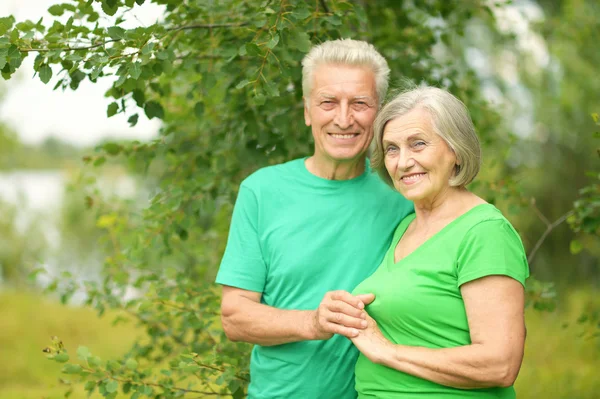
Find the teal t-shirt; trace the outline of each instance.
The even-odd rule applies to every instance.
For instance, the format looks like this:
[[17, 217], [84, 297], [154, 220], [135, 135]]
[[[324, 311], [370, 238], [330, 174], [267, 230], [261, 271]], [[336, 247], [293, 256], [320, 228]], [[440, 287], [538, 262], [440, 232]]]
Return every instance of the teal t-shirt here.
[[[241, 185], [233, 214], [227, 245], [216, 281], [222, 284], [262, 293], [262, 303], [281, 309], [311, 310], [317, 308], [326, 292], [333, 290], [351, 291], [375, 270], [380, 263], [390, 243], [394, 228], [413, 208], [412, 204], [382, 182], [369, 168], [360, 176], [351, 180], [337, 181], [322, 179], [307, 171], [303, 158], [283, 164], [264, 168], [249, 176]], [[334, 399], [355, 398], [354, 379], [354, 368], [358, 352], [347, 338], [336, 335], [328, 340], [298, 342], [274, 346], [255, 345], [251, 354], [249, 398], [311, 398]]]
[[[414, 214], [408, 216], [397, 227], [390, 247], [377, 271], [354, 290], [355, 294], [373, 292], [377, 298], [365, 309], [377, 322], [384, 336], [395, 344], [432, 348], [449, 348], [467, 345], [471, 343], [467, 317], [460, 289], [461, 284], [489, 275], [506, 275], [524, 284], [529, 272], [525, 252], [519, 236], [511, 225], [493, 205], [483, 204], [473, 208], [453, 221], [407, 256], [398, 262], [394, 262], [394, 251], [403, 234], [414, 219]], [[448, 387], [373, 363], [361, 353], [356, 365], [356, 388], [360, 398], [397, 398], [401, 399], [474, 398], [480, 399], [499, 398], [506, 399], [515, 398], [514, 387], [464, 390]]]

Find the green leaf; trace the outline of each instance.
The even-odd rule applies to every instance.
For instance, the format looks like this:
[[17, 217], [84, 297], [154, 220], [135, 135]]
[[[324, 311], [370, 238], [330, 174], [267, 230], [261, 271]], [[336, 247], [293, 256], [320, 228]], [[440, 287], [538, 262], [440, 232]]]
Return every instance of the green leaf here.
[[125, 30], [122, 28], [117, 26], [113, 26], [113, 27], [108, 28], [107, 32], [109, 36], [113, 39], [118, 40], [123, 40], [125, 37]]
[[148, 101], [145, 106], [144, 109], [146, 116], [150, 119], [156, 117], [160, 119], [164, 119], [164, 110], [162, 106], [157, 102], [153, 101]]
[[264, 85], [265, 90], [267, 94], [268, 95], [272, 97], [278, 97], [280, 94], [276, 83], [272, 81], [267, 81]]
[[278, 44], [279, 40], [279, 34], [275, 33], [271, 39], [267, 44], [267, 47], [271, 49], [272, 49]]
[[117, 1], [109, 0], [102, 0], [102, 9], [107, 15], [111, 16], [115, 15], [117, 10], [118, 10], [118, 3], [115, 2]]
[[339, 15], [333, 15], [327, 19], [328, 23], [334, 26], [338, 26], [342, 25], [343, 22]]
[[107, 117], [111, 117], [118, 113], [119, 108], [118, 104], [115, 102], [113, 102], [108, 106], [107, 111]]
[[204, 104], [201, 102], [197, 102], [194, 107], [194, 113], [197, 118], [200, 119], [204, 117]]
[[148, 43], [142, 47], [142, 53], [143, 55], [147, 55], [147, 54], [151, 53], [155, 45], [155, 43], [151, 42], [149, 43]]
[[125, 364], [126, 367], [131, 370], [135, 370], [138, 366], [138, 362], [135, 360], [130, 358], [130, 359], [127, 360]]
[[570, 250], [571, 254], [575, 255], [579, 253], [583, 250], [583, 246], [580, 241], [576, 240], [572, 240], [570, 243]]
[[97, 385], [96, 381], [87, 381], [84, 387], [85, 390], [89, 392], [91, 392], [95, 389]]
[[54, 16], [61, 16], [64, 12], [65, 10], [63, 6], [59, 4], [55, 5], [52, 5], [48, 10], [49, 13]]
[[119, 383], [113, 379], [106, 384], [106, 390], [108, 393], [112, 393], [117, 391], [119, 386]]
[[63, 367], [62, 371], [63, 373], [68, 374], [78, 374], [83, 370], [81, 366], [78, 364], [67, 364]]
[[52, 77], [53, 72], [52, 71], [51, 67], [48, 65], [42, 65], [39, 70], [40, 81], [41, 80], [45, 85], [49, 82]]
[[145, 0], [135, 0], [137, 4], [141, 6], [143, 3], [144, 5]]
[[138, 122], [139, 116], [138, 114], [134, 114], [128, 118], [128, 123], [130, 124], [130, 128], [131, 127], [135, 126]]
[[77, 355], [79, 359], [83, 360], [87, 360], [88, 358], [91, 354], [88, 348], [84, 346], [80, 346], [77, 350]]
[[11, 30], [15, 22], [15, 18], [11, 15], [12, 16], [4, 17], [0, 18], [0, 36], [4, 35], [5, 34], [10, 30]]
[[301, 4], [300, 6], [296, 8], [293, 12], [294, 17], [299, 20], [303, 20], [307, 18], [312, 15], [312, 12], [307, 8], [305, 4]]
[[87, 358], [88, 364], [92, 367], [96, 367], [100, 365], [101, 363], [101, 359], [97, 356], [92, 356]]
[[110, 155], [114, 155], [113, 156], [117, 155], [121, 152], [122, 148], [122, 146], [116, 143], [115, 143], [110, 142], [103, 145], [103, 149]]
[[129, 64], [129, 72], [131, 77], [136, 80], [140, 77], [142, 71], [140, 62], [134, 62]]
[[248, 43], [245, 45], [246, 51], [246, 53], [251, 56], [260, 56], [261, 54], [261, 52], [259, 47], [257, 44], [250, 42], [252, 43]]
[[18, 29], [22, 32], [26, 32], [31, 30], [35, 28], [35, 24], [31, 21], [29, 20], [27, 20], [16, 24], [17, 29]]
[[56, 355], [55, 355], [53, 359], [58, 362], [61, 363], [65, 363], [69, 360], [69, 356], [66, 352], [62, 352]]
[[308, 52], [312, 46], [312, 42], [310, 40], [308, 33], [300, 31], [293, 31], [289, 38], [290, 44], [294, 46], [297, 49], [303, 52]]
[[242, 399], [246, 397], [244, 390], [242, 387], [239, 387], [238, 389], [232, 392], [232, 398], [235, 399]]
[[102, 165], [106, 162], [106, 158], [104, 156], [100, 156], [93, 162], [93, 166], [98, 167]]
[[251, 83], [248, 79], [244, 79], [237, 84], [235, 88], [238, 89], [240, 89], [246, 86]]

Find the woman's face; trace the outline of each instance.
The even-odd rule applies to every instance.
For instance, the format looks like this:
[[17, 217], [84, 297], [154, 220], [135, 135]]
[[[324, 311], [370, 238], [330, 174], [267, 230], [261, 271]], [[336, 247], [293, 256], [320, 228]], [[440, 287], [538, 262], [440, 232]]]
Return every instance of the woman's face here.
[[457, 160], [455, 154], [444, 140], [434, 132], [431, 117], [428, 111], [421, 108], [417, 108], [402, 116], [388, 122], [385, 127], [383, 137], [383, 146], [385, 165], [396, 189], [406, 198], [417, 204], [421, 203], [426, 204], [440, 201], [451, 188], [448, 181], [453, 175]]

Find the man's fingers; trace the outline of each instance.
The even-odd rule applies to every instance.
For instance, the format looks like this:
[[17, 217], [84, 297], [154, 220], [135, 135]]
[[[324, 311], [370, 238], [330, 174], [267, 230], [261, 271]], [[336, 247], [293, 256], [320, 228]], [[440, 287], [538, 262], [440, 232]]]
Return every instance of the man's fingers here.
[[358, 309], [363, 309], [365, 304], [363, 302], [359, 297], [360, 296], [355, 296], [346, 291], [340, 291], [335, 291], [331, 292], [330, 298], [335, 301], [335, 300], [344, 302]]
[[375, 297], [375, 295], [371, 293], [367, 293], [369, 294], [361, 294], [356, 296], [365, 306], [368, 305], [374, 301]]
[[354, 338], [358, 336], [359, 335], [359, 331], [357, 329], [343, 326], [342, 325], [330, 323], [328, 326], [328, 330], [330, 330], [330, 332], [334, 334], [338, 334], [344, 336], [348, 338]]
[[329, 313], [326, 317], [326, 321], [330, 324], [334, 324], [343, 326], [349, 328], [362, 329], [366, 328], [368, 324], [366, 320], [354, 317], [351, 317], [345, 314], [333, 312], [334, 313]]
[[351, 317], [364, 319], [366, 316], [366, 312], [351, 305], [345, 302], [337, 300], [338, 301], [333, 301], [326, 304], [326, 309], [331, 312], [336, 313], [340, 313], [345, 314]]

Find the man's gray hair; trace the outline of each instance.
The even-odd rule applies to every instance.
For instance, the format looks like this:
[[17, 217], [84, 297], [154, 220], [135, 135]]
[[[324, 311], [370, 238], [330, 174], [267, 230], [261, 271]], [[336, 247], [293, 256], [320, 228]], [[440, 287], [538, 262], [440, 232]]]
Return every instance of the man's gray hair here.
[[457, 160], [454, 176], [449, 181], [450, 185], [456, 187], [464, 187], [472, 181], [478, 173], [481, 165], [481, 149], [479, 140], [467, 108], [462, 101], [447, 91], [435, 87], [421, 86], [398, 94], [385, 105], [376, 118], [374, 124], [374, 147], [371, 162], [373, 169], [377, 170], [384, 181], [393, 187], [393, 182], [385, 167], [383, 143], [384, 130], [387, 123], [406, 114], [411, 111], [418, 108], [425, 109], [430, 115], [434, 131], [442, 138], [455, 153]]
[[343, 65], [364, 67], [368, 67], [373, 71], [375, 78], [378, 105], [382, 104], [385, 98], [387, 92], [390, 69], [384, 57], [377, 51], [373, 45], [366, 42], [349, 39], [336, 39], [338, 40], [327, 41], [313, 47], [306, 56], [302, 59], [302, 83], [303, 95], [307, 104], [311, 93], [314, 76], [314, 70], [320, 65]]

